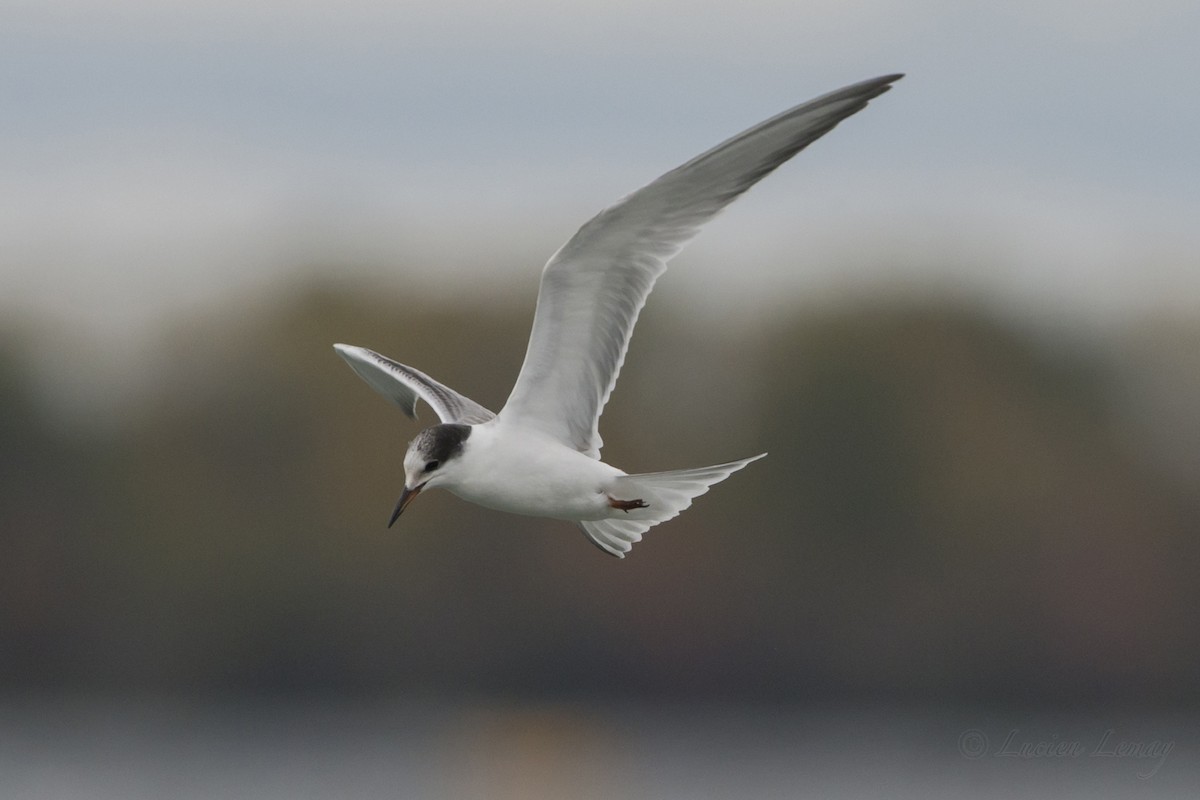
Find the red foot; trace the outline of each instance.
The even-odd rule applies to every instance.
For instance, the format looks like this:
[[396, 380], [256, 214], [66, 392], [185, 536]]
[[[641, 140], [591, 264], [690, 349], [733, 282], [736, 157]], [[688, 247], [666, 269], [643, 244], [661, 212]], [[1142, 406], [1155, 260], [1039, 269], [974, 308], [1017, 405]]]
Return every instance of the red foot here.
[[642, 499], [628, 500], [618, 500], [611, 497], [608, 497], [609, 505], [613, 508], [621, 510], [627, 513], [633, 509], [639, 509], [646, 508], [649, 506]]

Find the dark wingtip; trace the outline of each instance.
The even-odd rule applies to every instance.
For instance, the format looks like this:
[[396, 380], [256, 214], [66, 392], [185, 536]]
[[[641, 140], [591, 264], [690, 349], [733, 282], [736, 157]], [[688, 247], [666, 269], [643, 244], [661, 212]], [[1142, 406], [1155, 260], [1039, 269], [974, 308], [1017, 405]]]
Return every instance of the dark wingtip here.
[[894, 83], [905, 77], [905, 73], [893, 73], [863, 82], [865, 87], [871, 87], [871, 93], [867, 99], [871, 99], [889, 91], [893, 86]]

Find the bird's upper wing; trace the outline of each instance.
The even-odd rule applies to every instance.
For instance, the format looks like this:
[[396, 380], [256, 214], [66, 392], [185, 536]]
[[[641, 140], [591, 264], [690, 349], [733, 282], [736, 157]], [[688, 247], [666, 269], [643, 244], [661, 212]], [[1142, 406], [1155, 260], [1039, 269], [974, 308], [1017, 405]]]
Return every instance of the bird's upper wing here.
[[629, 195], [591, 219], [551, 257], [543, 270], [531, 336], [521, 372], [500, 416], [505, 421], [540, 430], [597, 459], [602, 442], [598, 433], [598, 419], [618, 376], [638, 314], [665, 265], [704, 224], [747, 189], [847, 117], [864, 108], [868, 101], [888, 90], [902, 75], [889, 75], [851, 85], [784, 112], [720, 144]]
[[417, 370], [396, 362], [368, 349], [336, 343], [334, 348], [353, 370], [374, 389], [397, 405], [411, 418], [416, 418], [415, 408], [418, 400], [423, 400], [433, 409], [443, 423], [477, 424], [492, 420], [497, 415]]

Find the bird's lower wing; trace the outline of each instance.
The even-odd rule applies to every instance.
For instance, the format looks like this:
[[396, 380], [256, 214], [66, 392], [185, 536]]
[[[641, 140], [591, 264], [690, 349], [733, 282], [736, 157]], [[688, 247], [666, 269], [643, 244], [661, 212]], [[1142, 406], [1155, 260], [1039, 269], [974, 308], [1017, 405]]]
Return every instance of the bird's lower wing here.
[[666, 264], [695, 234], [698, 228], [758, 181], [890, 87], [901, 75], [890, 75], [855, 84], [796, 107], [747, 130], [664, 175], [605, 210], [584, 225], [548, 262], [542, 274], [534, 323], [523, 367], [500, 417], [508, 422], [540, 430], [580, 451], [597, 458], [602, 444], [598, 431], [598, 418], [615, 384], [639, 312]]
[[378, 392], [397, 405], [411, 418], [416, 418], [416, 404], [420, 399], [431, 407], [443, 423], [477, 424], [493, 419], [497, 415], [417, 370], [394, 361], [368, 349], [336, 343], [334, 348], [359, 376]]

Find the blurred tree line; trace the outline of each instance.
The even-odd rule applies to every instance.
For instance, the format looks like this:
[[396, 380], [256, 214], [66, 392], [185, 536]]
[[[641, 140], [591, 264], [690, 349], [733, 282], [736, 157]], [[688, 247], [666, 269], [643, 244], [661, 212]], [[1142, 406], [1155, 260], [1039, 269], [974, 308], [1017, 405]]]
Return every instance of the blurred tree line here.
[[418, 428], [351, 374], [330, 348], [335, 341], [364, 345], [421, 368], [495, 410], [501, 406], [521, 361], [533, 305], [415, 302], [320, 286], [240, 313], [186, 321], [164, 337], [162, 374], [121, 424], [83, 431], [58, 424], [35, 394], [13, 330], [0, 356], [0, 690], [409, 692], [570, 697], [600, 695], [812, 701], [830, 697], [904, 700], [1195, 700], [1199, 692], [1200, 511], [1194, 486], [1148, 460], [1115, 403], [1124, 379], [1101, 344], [1055, 347], [1014, 323], [962, 306], [892, 302], [851, 304], [714, 331], [651, 304], [601, 426], [607, 459], [632, 472], [693, 466], [769, 451], [770, 458], [733, 477], [677, 520], [653, 530], [624, 562], [603, 556], [571, 524], [509, 516], [467, 505], [444, 492], [423, 496], [390, 532], [383, 525], [401, 488], [403, 448]]

